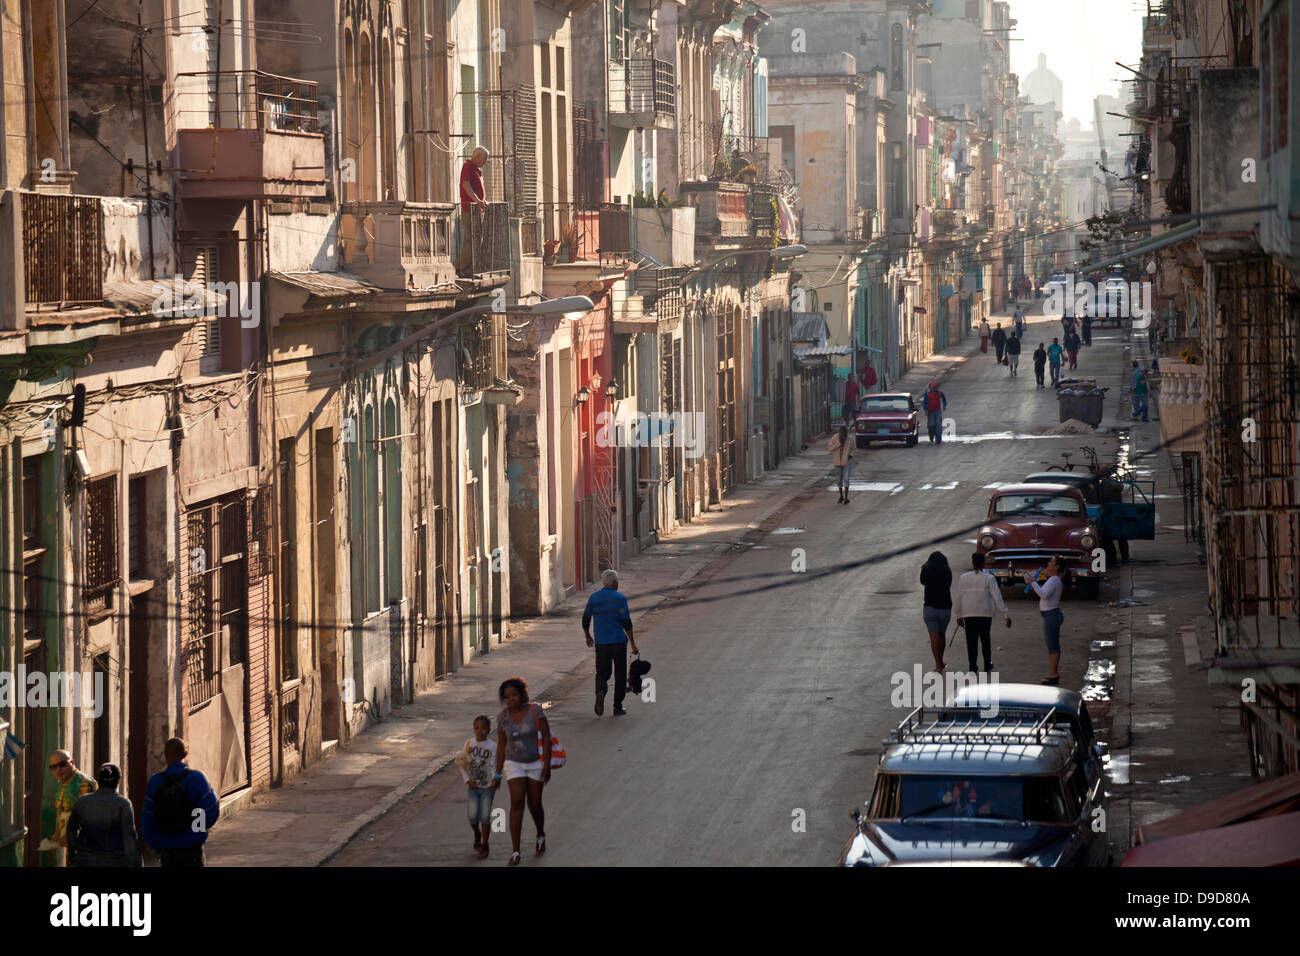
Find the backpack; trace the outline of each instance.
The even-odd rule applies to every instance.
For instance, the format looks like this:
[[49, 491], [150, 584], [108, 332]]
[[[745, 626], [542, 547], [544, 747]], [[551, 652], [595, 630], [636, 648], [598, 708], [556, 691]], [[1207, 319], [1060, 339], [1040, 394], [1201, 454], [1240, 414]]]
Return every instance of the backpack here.
[[169, 836], [178, 836], [190, 830], [193, 807], [183, 780], [189, 773], [188, 767], [180, 776], [172, 776], [164, 773], [164, 783], [153, 797], [155, 822], [160, 833]]

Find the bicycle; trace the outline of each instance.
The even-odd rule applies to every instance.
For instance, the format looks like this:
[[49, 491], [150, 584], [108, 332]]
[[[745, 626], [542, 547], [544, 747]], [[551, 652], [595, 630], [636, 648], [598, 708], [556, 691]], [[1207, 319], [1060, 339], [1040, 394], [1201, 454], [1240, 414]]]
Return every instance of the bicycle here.
[[1075, 468], [1075, 464], [1070, 461], [1073, 453], [1067, 452], [1060, 453], [1065, 460], [1064, 465], [1058, 464], [1051, 465], [1045, 470], [1052, 471], [1073, 472]]

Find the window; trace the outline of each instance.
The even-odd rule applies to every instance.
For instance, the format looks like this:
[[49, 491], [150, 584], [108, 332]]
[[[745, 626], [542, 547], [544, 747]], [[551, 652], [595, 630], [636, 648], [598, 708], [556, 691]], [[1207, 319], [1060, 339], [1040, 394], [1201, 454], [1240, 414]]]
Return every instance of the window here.
[[903, 216], [905, 212], [906, 172], [903, 156], [902, 142], [893, 142], [890, 144], [891, 154], [888, 189], [890, 193], [890, 216]]
[[1288, 148], [1289, 108], [1289, 85], [1290, 81], [1289, 60], [1290, 29], [1288, 12], [1282, 11], [1277, 15], [1273, 30], [1274, 50], [1274, 65], [1273, 72], [1276, 79], [1274, 87], [1276, 124], [1276, 131], [1274, 140], [1277, 150]]
[[905, 69], [904, 62], [903, 29], [901, 24], [895, 23], [891, 29], [891, 57], [892, 75], [891, 90], [897, 91], [905, 89]]
[[220, 674], [224, 669], [247, 660], [248, 584], [246, 569], [248, 530], [246, 501], [241, 491], [191, 507], [183, 517], [187, 552], [182, 564], [184, 579], [183, 653], [189, 708], [196, 708], [221, 691]]
[[279, 559], [278, 563], [279, 615], [277, 634], [281, 683], [298, 678], [297, 589], [296, 547], [296, 438], [287, 438], [280, 440], [278, 470], [280, 522], [279, 533]]
[[147, 577], [147, 536], [144, 524], [146, 509], [146, 478], [142, 476], [130, 478], [128, 486], [128, 577], [132, 579], [142, 579]]
[[628, 0], [609, 0], [608, 17], [609, 59], [615, 61], [621, 61], [627, 58], [628, 45], [627, 41], [628, 23], [628, 12], [627, 8]]
[[112, 609], [113, 595], [119, 576], [117, 492], [117, 479], [114, 474], [86, 483], [85, 580], [83, 595], [88, 614]]
[[24, 636], [26, 649], [30, 651], [32, 642], [38, 642], [44, 637], [44, 594], [46, 585], [42, 572], [47, 549], [44, 544], [44, 515], [41, 483], [43, 456], [34, 456], [23, 460], [22, 494], [23, 498], [24, 618]]

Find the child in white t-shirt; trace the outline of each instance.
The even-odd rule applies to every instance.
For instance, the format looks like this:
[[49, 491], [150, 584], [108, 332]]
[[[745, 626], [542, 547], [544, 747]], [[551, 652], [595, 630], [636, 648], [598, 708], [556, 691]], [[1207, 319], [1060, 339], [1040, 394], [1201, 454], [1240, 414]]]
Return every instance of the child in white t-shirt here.
[[473, 723], [474, 736], [466, 740], [462, 754], [458, 755], [457, 762], [468, 789], [468, 819], [474, 835], [474, 848], [479, 859], [487, 858], [491, 821], [491, 814], [495, 791], [492, 787], [496, 764], [497, 741], [491, 734], [491, 722], [487, 716], [478, 716]]

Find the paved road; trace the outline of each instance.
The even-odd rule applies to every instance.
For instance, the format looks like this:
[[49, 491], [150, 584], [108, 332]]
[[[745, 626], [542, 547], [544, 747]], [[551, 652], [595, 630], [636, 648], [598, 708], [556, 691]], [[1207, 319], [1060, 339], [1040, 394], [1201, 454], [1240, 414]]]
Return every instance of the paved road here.
[[[930, 661], [916, 575], [931, 548], [827, 574], [828, 568], [937, 537], [955, 568], [967, 566], [975, 526], [986, 511], [991, 483], [1017, 480], [1089, 439], [1040, 437], [1030, 433], [1057, 422], [1055, 393], [1035, 390], [1029, 353], [1042, 336], [1031, 325], [1020, 378], [1012, 379], [988, 357], [976, 355], [944, 383], [959, 440], [933, 446], [872, 448], [858, 455], [852, 503], [840, 506], [830, 478], [795, 502], [770, 531], [685, 600], [658, 613], [638, 639], [656, 678], [654, 703], [630, 697], [628, 718], [596, 717], [592, 710], [592, 664], [582, 665], [547, 696], [549, 716], [571, 759], [546, 788], [548, 853], [534, 862], [532, 820], [524, 821], [524, 865], [831, 864], [851, 831], [848, 811], [868, 794], [881, 736], [905, 713], [891, 703], [892, 675]], [[460, 776], [445, 770], [358, 837], [332, 861], [332, 865], [502, 865], [510, 853], [508, 834], [496, 834], [488, 863], [473, 862]], [[994, 627], [994, 658], [1002, 681], [1038, 681], [1046, 666], [1036, 603], [1023, 597], [1013, 601], [1014, 628]], [[1094, 603], [1067, 603], [1062, 672], [1074, 687], [1081, 684], [1096, 615]], [[1120, 344], [1116, 334], [1098, 333], [1078, 372], [1119, 382]], [[792, 573], [792, 548], [805, 550], [807, 572]], [[950, 663], [962, 664], [961, 635], [948, 655]], [[495, 805], [509, 807], [504, 792]]]

